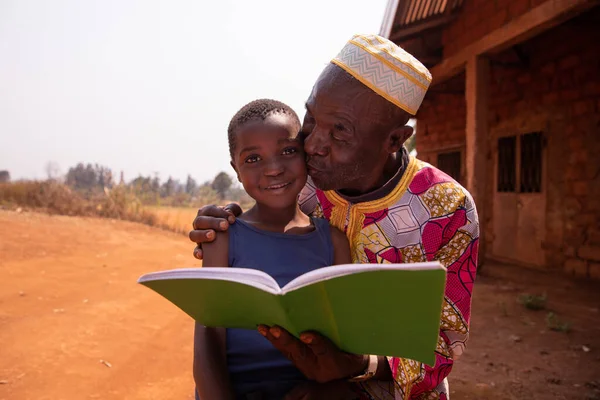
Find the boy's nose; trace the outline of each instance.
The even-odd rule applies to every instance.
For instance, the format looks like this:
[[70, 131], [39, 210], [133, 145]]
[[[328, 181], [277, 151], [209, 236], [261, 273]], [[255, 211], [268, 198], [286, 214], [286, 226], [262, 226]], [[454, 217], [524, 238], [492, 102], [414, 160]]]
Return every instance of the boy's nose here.
[[264, 174], [267, 176], [277, 176], [283, 173], [285, 169], [282, 163], [276, 160], [271, 162], [265, 167]]

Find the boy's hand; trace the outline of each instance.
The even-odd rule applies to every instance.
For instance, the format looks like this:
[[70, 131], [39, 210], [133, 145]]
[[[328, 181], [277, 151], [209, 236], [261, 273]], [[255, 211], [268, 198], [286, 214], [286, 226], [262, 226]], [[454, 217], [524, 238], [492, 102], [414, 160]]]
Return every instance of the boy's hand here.
[[202, 259], [202, 243], [212, 242], [216, 238], [215, 231], [226, 231], [230, 224], [234, 223], [236, 217], [242, 214], [242, 208], [237, 204], [231, 203], [224, 207], [213, 205], [204, 206], [198, 210], [197, 216], [193, 222], [193, 229], [189, 234], [190, 240], [198, 244], [194, 251], [194, 257], [198, 259]]
[[265, 337], [283, 354], [309, 379], [321, 383], [327, 383], [333, 381], [345, 379], [360, 375], [366, 368], [368, 364], [368, 357], [344, 352], [337, 348], [328, 338], [313, 332], [302, 333], [299, 340], [282, 328], [277, 326], [271, 327], [259, 325], [258, 330]]

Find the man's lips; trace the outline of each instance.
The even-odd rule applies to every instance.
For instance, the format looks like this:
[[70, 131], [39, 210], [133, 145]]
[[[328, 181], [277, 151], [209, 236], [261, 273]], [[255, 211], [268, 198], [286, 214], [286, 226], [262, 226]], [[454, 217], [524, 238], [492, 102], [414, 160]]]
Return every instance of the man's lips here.
[[307, 163], [307, 167], [309, 171], [309, 172], [314, 173], [318, 173], [323, 171], [323, 169], [318, 166], [313, 165], [309, 163], [308, 165]]

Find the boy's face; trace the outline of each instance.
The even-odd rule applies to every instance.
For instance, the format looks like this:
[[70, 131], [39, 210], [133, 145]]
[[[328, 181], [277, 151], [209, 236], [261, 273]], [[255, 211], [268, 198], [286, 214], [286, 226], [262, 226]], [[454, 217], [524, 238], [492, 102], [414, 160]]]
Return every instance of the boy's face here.
[[275, 208], [287, 207], [295, 204], [299, 193], [305, 185], [307, 178], [305, 159], [302, 143], [297, 139], [298, 127], [290, 117], [284, 114], [275, 114], [262, 121], [250, 121], [237, 128], [235, 148], [231, 164], [236, 171], [239, 180], [243, 185], [247, 193], [260, 204]]

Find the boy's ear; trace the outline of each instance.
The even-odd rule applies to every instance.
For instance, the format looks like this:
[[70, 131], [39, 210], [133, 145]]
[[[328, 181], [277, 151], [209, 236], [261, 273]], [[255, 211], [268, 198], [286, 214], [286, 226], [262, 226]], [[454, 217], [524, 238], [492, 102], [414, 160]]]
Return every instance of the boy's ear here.
[[391, 154], [399, 151], [407, 140], [412, 136], [413, 132], [413, 128], [410, 126], [403, 126], [393, 129], [388, 136], [387, 147], [387, 152]]
[[241, 183], [241, 179], [240, 178], [239, 173], [235, 164], [233, 161], [230, 161], [230, 164], [232, 168], [233, 168], [236, 173], [237, 180]]

